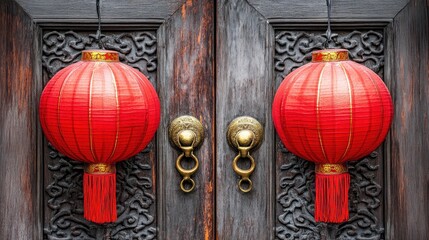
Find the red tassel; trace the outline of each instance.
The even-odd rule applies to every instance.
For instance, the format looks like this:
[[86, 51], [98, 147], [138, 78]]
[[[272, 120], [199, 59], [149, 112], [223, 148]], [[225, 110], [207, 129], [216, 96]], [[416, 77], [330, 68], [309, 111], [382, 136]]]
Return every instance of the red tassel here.
[[316, 188], [315, 211], [315, 221], [320, 222], [340, 223], [348, 221], [349, 217], [348, 204], [348, 196], [350, 181], [350, 177], [349, 173], [331, 174], [322, 174], [316, 173]]
[[84, 218], [88, 220], [96, 223], [100, 223], [115, 222], [117, 218], [116, 203], [116, 173], [92, 174], [85, 172], [83, 177], [84, 205]]

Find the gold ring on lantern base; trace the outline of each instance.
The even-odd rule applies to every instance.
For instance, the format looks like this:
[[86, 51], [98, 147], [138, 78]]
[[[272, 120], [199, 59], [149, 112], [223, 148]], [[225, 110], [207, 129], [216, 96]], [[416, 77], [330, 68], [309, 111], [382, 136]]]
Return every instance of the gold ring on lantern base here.
[[116, 166], [113, 164], [96, 163], [94, 164], [86, 164], [84, 169], [86, 173], [93, 174], [104, 174], [115, 173], [116, 171]]
[[321, 174], [328, 174], [326, 175], [333, 174], [339, 174], [348, 172], [347, 167], [345, 164], [316, 164], [315, 171], [316, 173]]

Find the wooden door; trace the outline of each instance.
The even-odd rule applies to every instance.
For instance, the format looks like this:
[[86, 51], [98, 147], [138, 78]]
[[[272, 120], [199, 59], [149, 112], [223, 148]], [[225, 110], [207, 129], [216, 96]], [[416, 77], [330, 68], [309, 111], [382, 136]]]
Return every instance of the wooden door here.
[[[102, 1], [103, 37], [106, 48], [119, 51], [121, 60], [145, 73], [156, 88], [161, 100], [161, 123], [156, 137], [146, 149], [136, 156], [119, 164], [117, 178], [118, 222], [99, 226], [82, 218], [82, 164], [63, 156], [44, 140], [38, 121], [38, 99], [45, 83], [60, 69], [79, 59], [79, 51], [97, 46], [94, 40], [96, 25], [95, 1], [9, 0], [0, 2], [0, 60], [0, 163], [0, 236], [4, 239], [279, 239], [427, 239], [429, 230], [429, 210], [426, 203], [429, 199], [429, 158], [425, 153], [429, 147], [428, 123], [429, 101], [428, 66], [429, 62], [428, 3], [422, 0], [362, 1], [333, 1], [333, 46], [349, 49], [352, 59], [369, 67], [381, 76], [391, 91], [395, 108], [394, 121], [389, 135], [382, 146], [363, 160], [349, 165], [352, 181], [350, 193], [350, 221], [341, 225], [318, 223], [313, 221], [314, 169], [312, 164], [296, 157], [282, 146], [273, 128], [271, 117], [271, 105], [275, 91], [286, 74], [309, 61], [311, 51], [321, 48], [325, 39], [326, 11], [325, 1], [188, 0], [136, 1]], [[200, 160], [200, 167], [195, 175], [196, 189], [190, 193], [182, 193], [179, 187], [180, 177], [173, 165], [178, 153], [168, 140], [168, 127], [171, 121], [182, 115], [193, 115], [202, 122], [206, 136], [202, 145], [195, 153]], [[256, 169], [251, 178], [254, 184], [251, 193], [241, 193], [237, 187], [237, 176], [230, 165], [237, 152], [227, 144], [226, 133], [228, 124], [235, 118], [243, 115], [252, 116], [261, 122], [265, 129], [264, 140], [261, 146], [252, 153], [256, 161]]]

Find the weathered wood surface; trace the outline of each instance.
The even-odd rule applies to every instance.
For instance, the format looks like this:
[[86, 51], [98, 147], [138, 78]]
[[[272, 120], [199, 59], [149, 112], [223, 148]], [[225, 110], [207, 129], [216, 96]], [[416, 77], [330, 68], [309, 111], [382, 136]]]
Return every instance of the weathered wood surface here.
[[[221, 0], [217, 2], [216, 65], [217, 86], [216, 97], [216, 147], [217, 151], [216, 186], [216, 203], [217, 235], [218, 239], [273, 239], [274, 215], [274, 206], [275, 202], [274, 191], [274, 132], [271, 117], [271, 105], [273, 97], [273, 39], [274, 33], [265, 18], [261, 15], [245, 1], [237, 0], [228, 1]], [[226, 134], [228, 125], [234, 118], [245, 115], [256, 118], [265, 128], [264, 140], [260, 148], [251, 153], [256, 162], [256, 170], [250, 177], [253, 182], [253, 189], [248, 193], [240, 192], [237, 185], [239, 179], [232, 169], [232, 161], [238, 153], [227, 144]]]
[[[152, 1], [130, 0], [125, 1], [109, 0], [101, 0], [101, 14], [104, 19], [138, 19], [142, 18], [147, 19], [160, 19], [164, 20], [170, 16], [182, 5], [185, 0], [160, 0]], [[16, 0], [35, 21], [46, 19], [97, 19], [96, 11], [95, 0], [91, 1], [85, 0]]]
[[[159, 239], [214, 239], [214, 193], [214, 167], [216, 160], [215, 147], [215, 107], [214, 96], [215, 92], [214, 65], [214, 2], [209, 0], [188, 0], [173, 16], [162, 25], [158, 31], [159, 71], [159, 93], [161, 101], [161, 124], [158, 131], [158, 182], [157, 186], [159, 235]], [[205, 138], [201, 147], [195, 151], [200, 163], [199, 169], [193, 177], [197, 186], [193, 192], [187, 193], [182, 192], [179, 187], [181, 177], [175, 168], [175, 161], [179, 153], [169, 142], [168, 133], [168, 127], [171, 121], [182, 115], [192, 115], [201, 121], [205, 129]]]
[[429, 239], [429, 156], [428, 152], [429, 148], [429, 35], [429, 3], [424, 0], [414, 0], [394, 18], [391, 35], [393, 39], [389, 49], [393, 57], [392, 62], [390, 87], [394, 102], [394, 119], [390, 134], [391, 148], [388, 155], [389, 165], [386, 178], [389, 183], [386, 196], [388, 202], [386, 211], [387, 219], [387, 233], [388, 239], [413, 239], [420, 240]]
[[[378, 19], [393, 19], [398, 12], [404, 7], [409, 0], [376, 0], [363, 0], [359, 1], [351, 0], [332, 0], [332, 19], [372, 19], [372, 21], [376, 21]], [[293, 19], [324, 19], [326, 22], [327, 14], [326, 0], [307, 0], [303, 1], [291, 0], [247, 0], [253, 6], [267, 18], [270, 19], [282, 18]]]
[[16, 3], [9, 1], [1, 1], [0, 6], [0, 88], [0, 200], [0, 239], [35, 239], [40, 232], [40, 216], [38, 196], [39, 188], [37, 174], [38, 165], [37, 152], [37, 131], [35, 126], [37, 125], [36, 90], [37, 61], [37, 31], [30, 18]]

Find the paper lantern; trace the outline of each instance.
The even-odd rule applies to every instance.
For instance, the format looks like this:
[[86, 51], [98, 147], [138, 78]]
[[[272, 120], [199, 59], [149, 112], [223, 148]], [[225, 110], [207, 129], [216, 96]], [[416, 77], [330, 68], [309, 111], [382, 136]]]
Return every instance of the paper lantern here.
[[158, 97], [154, 88], [145, 76], [137, 70], [120, 62], [118, 52], [105, 50], [87, 50], [82, 52], [82, 59], [58, 72], [47, 84], [42, 93], [39, 108], [41, 126], [46, 137], [57, 150], [72, 159], [86, 163], [83, 179], [84, 203], [84, 218], [97, 223], [113, 222], [117, 219], [116, 206], [116, 175], [115, 163], [134, 156], [147, 146], [155, 133], [160, 121], [160, 105]]
[[393, 113], [392, 100], [387, 88], [378, 75], [366, 67], [349, 60], [347, 50], [341, 49], [329, 49], [312, 52], [312, 62], [295, 70], [285, 78], [278, 89], [273, 102], [272, 114], [275, 127], [282, 142], [289, 151], [302, 158], [316, 163], [316, 180], [315, 221], [340, 223], [347, 221], [349, 216], [348, 209], [348, 194], [350, 178], [345, 162], [358, 160], [368, 155], [382, 143], [390, 127]]

